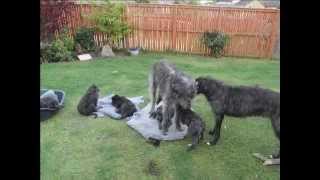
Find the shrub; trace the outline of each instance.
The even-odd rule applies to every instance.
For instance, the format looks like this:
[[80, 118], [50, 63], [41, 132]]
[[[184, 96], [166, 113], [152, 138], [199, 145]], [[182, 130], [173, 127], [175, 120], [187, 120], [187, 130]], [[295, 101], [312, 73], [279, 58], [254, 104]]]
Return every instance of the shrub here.
[[68, 29], [64, 29], [60, 35], [58, 37], [63, 43], [65, 47], [66, 47], [68, 51], [74, 51], [75, 49], [75, 43], [73, 39], [68, 35]]
[[112, 45], [112, 41], [113, 42], [124, 37], [129, 33], [130, 33], [131, 29], [125, 21], [123, 21], [122, 16], [124, 11], [124, 7], [123, 4], [113, 4], [109, 3], [108, 5], [97, 9], [90, 14], [87, 18], [93, 22], [95, 30], [99, 32], [104, 33], [110, 38], [108, 43]]
[[202, 41], [210, 50], [210, 54], [214, 56], [215, 57], [221, 56], [223, 52], [224, 48], [229, 41], [229, 36], [221, 32], [216, 31], [214, 32], [205, 32], [202, 37]]
[[55, 62], [68, 61], [72, 61], [73, 59], [71, 50], [70, 52], [67, 47], [66, 47], [61, 39], [56, 39], [50, 44], [44, 48], [42, 49], [42, 53], [41, 58], [42, 56], [42, 62]]
[[77, 31], [74, 38], [75, 43], [80, 45], [83, 51], [84, 50], [86, 52], [94, 51], [96, 48], [96, 46], [94, 40], [94, 30], [91, 28], [82, 27], [77, 30]]
[[75, 48], [74, 40], [68, 35], [68, 30], [64, 28], [60, 35], [55, 38], [51, 43], [40, 43], [40, 63], [49, 62], [51, 62], [72, 61], [74, 58], [74, 54], [73, 52]]

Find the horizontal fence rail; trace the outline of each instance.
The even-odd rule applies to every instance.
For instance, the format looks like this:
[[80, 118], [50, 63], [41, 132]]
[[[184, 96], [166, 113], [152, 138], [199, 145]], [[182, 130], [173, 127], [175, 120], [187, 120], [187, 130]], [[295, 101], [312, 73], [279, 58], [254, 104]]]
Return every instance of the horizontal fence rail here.
[[[278, 35], [279, 21], [279, 10], [271, 9], [257, 9], [201, 6], [179, 5], [143, 4], [127, 4], [124, 13], [124, 19], [133, 29], [132, 33], [123, 39], [117, 40], [114, 45], [121, 48], [125, 48], [140, 47], [147, 50], [156, 51], [171, 51], [194, 54], [198, 54], [209, 55], [209, 50], [201, 43], [200, 38], [205, 31], [213, 31], [217, 30], [225, 33], [230, 36], [230, 40], [225, 50], [225, 56], [249, 57], [270, 58], [272, 57]], [[74, 34], [77, 28], [81, 26], [90, 26], [90, 23], [82, 16], [88, 14], [95, 8], [100, 8], [97, 5], [79, 4], [70, 5], [69, 14], [62, 13], [57, 22], [59, 25], [58, 32], [65, 27], [70, 28], [70, 34]], [[108, 37], [104, 34], [95, 34], [95, 42], [101, 46], [107, 42]], [[51, 4], [46, 6], [54, 8]]]

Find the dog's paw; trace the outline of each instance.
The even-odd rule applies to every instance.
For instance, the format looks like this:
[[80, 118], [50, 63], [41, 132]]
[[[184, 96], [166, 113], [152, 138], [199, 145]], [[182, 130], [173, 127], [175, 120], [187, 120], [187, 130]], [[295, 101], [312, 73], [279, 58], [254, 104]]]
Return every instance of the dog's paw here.
[[95, 119], [99, 116], [95, 113], [94, 113], [90, 116]]
[[158, 115], [154, 112], [151, 112], [149, 115], [150, 118], [156, 119], [156, 115]]
[[196, 147], [192, 144], [188, 144], [187, 151], [190, 151], [194, 149]]
[[176, 129], [181, 132], [184, 131], [184, 128], [180, 127], [177, 127]]
[[205, 143], [210, 146], [216, 145], [216, 142], [215, 142], [210, 141]]
[[165, 136], [169, 135], [168, 134], [168, 132], [164, 131], [161, 133]]
[[156, 111], [150, 111], [149, 114], [150, 117], [155, 115], [156, 113]]

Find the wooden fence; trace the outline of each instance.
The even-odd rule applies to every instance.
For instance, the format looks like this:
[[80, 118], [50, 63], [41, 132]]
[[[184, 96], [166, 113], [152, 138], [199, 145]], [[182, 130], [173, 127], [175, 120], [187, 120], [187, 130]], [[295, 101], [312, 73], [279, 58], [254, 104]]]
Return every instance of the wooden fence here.
[[[127, 48], [136, 47], [140, 47], [147, 50], [158, 51], [173, 51], [185, 53], [200, 54], [208, 54], [208, 51], [200, 41], [201, 34], [206, 31], [211, 31], [218, 30], [230, 35], [231, 38], [224, 54], [228, 56], [270, 58], [272, 56], [278, 34], [279, 18], [279, 10], [273, 9], [257, 9], [237, 8], [178, 5], [142, 4], [127, 4], [125, 10], [124, 19], [133, 27], [133, 32], [124, 39], [120, 40], [115, 43], [118, 47], [123, 47]], [[58, 22], [61, 28], [66, 26], [70, 28], [73, 33], [77, 27], [89, 24], [81, 16], [81, 14], [87, 14], [96, 6], [88, 5], [77, 5], [72, 5], [72, 13], [67, 16], [62, 13], [61, 17]], [[105, 43], [108, 37], [102, 34], [96, 34], [95, 39], [97, 44], [101, 45]]]

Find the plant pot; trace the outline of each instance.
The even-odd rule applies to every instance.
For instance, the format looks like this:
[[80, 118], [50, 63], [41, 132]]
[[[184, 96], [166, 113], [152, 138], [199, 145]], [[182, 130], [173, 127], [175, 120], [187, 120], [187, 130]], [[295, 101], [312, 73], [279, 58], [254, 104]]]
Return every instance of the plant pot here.
[[135, 56], [139, 54], [140, 49], [138, 48], [131, 48], [129, 49], [130, 55]]

